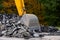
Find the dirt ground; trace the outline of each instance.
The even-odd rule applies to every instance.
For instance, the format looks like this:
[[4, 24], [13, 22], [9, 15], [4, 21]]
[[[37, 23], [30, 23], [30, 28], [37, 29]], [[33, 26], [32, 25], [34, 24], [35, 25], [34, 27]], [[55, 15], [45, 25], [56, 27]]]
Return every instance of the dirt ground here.
[[44, 36], [46, 37], [38, 38], [32, 38], [28, 39], [20, 38], [12, 38], [0, 37], [0, 40], [60, 40], [60, 36]]

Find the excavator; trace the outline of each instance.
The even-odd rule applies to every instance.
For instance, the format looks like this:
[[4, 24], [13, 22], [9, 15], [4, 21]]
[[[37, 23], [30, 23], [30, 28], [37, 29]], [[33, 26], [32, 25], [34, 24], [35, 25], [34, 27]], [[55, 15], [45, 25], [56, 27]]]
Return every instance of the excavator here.
[[38, 27], [36, 26], [40, 27], [37, 16], [36, 16], [33, 14], [26, 14], [26, 8], [25, 10], [24, 0], [14, 0], [14, 1], [16, 5], [16, 6], [19, 16], [23, 16], [21, 18], [21, 23], [27, 26], [28, 28], [29, 26], [32, 27], [33, 26], [34, 28], [34, 26]]

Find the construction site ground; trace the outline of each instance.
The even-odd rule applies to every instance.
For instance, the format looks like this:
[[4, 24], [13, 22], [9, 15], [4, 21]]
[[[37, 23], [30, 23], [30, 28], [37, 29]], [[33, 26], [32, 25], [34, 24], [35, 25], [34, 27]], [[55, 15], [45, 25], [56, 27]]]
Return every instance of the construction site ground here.
[[0, 37], [0, 40], [60, 40], [60, 36], [43, 36], [45, 37], [33, 38], [26, 39], [22, 38], [14, 38], [4, 37]]

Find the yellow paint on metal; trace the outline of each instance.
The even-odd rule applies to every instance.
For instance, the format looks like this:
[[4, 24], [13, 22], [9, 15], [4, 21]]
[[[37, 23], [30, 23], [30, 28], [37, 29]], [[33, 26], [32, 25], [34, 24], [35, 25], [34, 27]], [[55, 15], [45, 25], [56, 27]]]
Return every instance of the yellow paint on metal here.
[[24, 5], [24, 0], [14, 0], [18, 11], [19, 16], [22, 16], [23, 15], [25, 6]]

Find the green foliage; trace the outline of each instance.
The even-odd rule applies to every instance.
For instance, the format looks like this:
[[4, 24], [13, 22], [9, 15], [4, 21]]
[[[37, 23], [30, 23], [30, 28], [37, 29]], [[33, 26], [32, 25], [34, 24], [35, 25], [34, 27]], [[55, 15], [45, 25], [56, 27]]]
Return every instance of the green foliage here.
[[[56, 2], [56, 0], [39, 0], [40, 4], [42, 3], [44, 6], [45, 7], [44, 11], [41, 12], [41, 13], [44, 17], [44, 21], [47, 22], [48, 25], [52, 25], [56, 26], [60, 25], [60, 13], [56, 12], [58, 9], [56, 9], [56, 6], [58, 8]], [[60, 6], [59, 5], [59, 7], [60, 7]], [[60, 11], [59, 10], [59, 12], [60, 12]]]
[[0, 3], [0, 10], [4, 9], [3, 8], [3, 7]]

